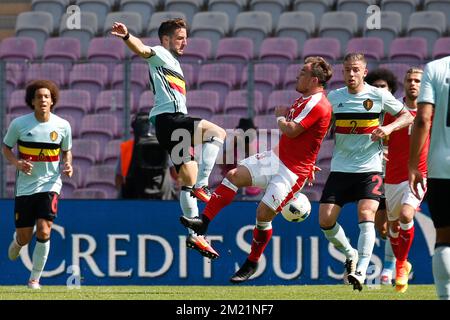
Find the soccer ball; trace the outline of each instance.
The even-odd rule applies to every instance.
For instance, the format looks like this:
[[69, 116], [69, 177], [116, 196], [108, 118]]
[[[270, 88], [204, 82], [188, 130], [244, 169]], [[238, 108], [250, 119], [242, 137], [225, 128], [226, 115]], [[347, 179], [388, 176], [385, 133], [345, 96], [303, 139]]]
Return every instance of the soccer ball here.
[[283, 216], [287, 221], [294, 222], [301, 222], [308, 218], [310, 214], [311, 210], [311, 204], [309, 200], [304, 193], [299, 193], [294, 196], [294, 198], [284, 206], [281, 212]]

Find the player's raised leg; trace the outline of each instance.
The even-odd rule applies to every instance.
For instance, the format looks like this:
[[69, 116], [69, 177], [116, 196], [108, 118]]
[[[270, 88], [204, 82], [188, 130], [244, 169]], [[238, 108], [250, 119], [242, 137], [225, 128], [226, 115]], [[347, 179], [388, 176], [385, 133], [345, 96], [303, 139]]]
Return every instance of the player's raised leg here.
[[[191, 195], [192, 187], [196, 180], [198, 167], [196, 161], [189, 161], [180, 166], [179, 174], [183, 184], [180, 193], [180, 205], [183, 213], [183, 217], [191, 218], [198, 217], [198, 212], [197, 199]], [[186, 246], [197, 251], [202, 255], [211, 259], [216, 259], [219, 255], [202, 235], [196, 235], [192, 229], [189, 229], [189, 234], [186, 240]]]
[[201, 120], [197, 128], [196, 135], [200, 134], [202, 146], [202, 152], [198, 160], [199, 164], [197, 179], [195, 184], [192, 190], [192, 194], [203, 202], [208, 202], [211, 197], [211, 193], [208, 187], [208, 180], [213, 168], [219, 152], [224, 142], [226, 135], [225, 130], [214, 124], [206, 120]]
[[209, 224], [220, 211], [221, 210], [232, 202], [237, 192], [239, 187], [250, 186], [252, 183], [252, 178], [248, 169], [244, 166], [238, 166], [238, 167], [229, 171], [223, 181], [216, 189], [212, 195], [211, 199], [207, 204], [201, 216], [191, 218], [184, 216], [180, 217], [180, 221], [185, 227], [193, 229], [197, 234], [205, 234]]

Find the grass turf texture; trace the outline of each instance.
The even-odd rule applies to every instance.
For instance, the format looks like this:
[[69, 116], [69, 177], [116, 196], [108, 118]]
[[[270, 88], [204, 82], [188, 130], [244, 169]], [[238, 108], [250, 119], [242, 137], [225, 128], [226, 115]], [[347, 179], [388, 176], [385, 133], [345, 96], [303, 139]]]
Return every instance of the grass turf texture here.
[[393, 287], [385, 286], [369, 289], [366, 285], [361, 292], [351, 290], [353, 286], [339, 285], [319, 285], [311, 286], [305, 285], [303, 286], [83, 286], [79, 289], [69, 289], [64, 286], [43, 286], [41, 290], [31, 290], [23, 286], [0, 286], [0, 300], [131, 300], [437, 300], [434, 285], [410, 285], [406, 293], [402, 294], [396, 292]]

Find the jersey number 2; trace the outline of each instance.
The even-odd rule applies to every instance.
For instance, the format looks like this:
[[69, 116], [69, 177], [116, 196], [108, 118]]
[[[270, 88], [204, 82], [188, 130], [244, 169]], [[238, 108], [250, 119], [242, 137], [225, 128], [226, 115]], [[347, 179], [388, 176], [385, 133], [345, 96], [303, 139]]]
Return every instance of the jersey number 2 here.
[[373, 187], [372, 193], [376, 195], [380, 195], [382, 194], [379, 189], [381, 186], [383, 182], [382, 177], [380, 175], [376, 175], [372, 177], [372, 182], [378, 181], [377, 182], [377, 183], [374, 188]]

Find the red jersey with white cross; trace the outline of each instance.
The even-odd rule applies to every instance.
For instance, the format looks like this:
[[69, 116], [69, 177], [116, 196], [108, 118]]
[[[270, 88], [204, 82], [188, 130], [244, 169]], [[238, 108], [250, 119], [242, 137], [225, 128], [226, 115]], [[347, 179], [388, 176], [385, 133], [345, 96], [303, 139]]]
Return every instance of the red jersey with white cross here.
[[275, 148], [275, 152], [286, 167], [294, 173], [301, 177], [305, 177], [309, 176], [318, 154], [322, 140], [326, 134], [330, 124], [332, 111], [331, 105], [326, 97], [324, 92], [320, 92], [307, 97], [301, 97], [297, 99], [288, 111], [286, 118], [287, 121], [293, 121], [303, 127], [305, 131], [294, 138], [290, 138], [283, 134], [281, 136], [279, 145]]
[[[409, 126], [396, 131], [390, 134], [388, 142], [388, 161], [386, 162], [385, 183], [390, 184], [398, 184], [408, 180], [408, 166], [410, 143], [412, 124]], [[422, 173], [425, 178], [427, 174], [427, 158], [430, 140], [428, 136], [420, 155], [420, 159], [418, 169]], [[389, 114], [386, 114], [383, 125], [387, 125], [395, 120], [395, 117]], [[417, 110], [412, 110], [405, 106], [414, 117], [416, 116]]]

